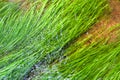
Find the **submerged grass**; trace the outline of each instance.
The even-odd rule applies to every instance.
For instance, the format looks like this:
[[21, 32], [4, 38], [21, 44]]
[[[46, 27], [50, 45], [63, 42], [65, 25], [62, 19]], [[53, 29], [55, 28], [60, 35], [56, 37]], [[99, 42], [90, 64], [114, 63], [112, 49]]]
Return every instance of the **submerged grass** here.
[[[120, 43], [118, 38], [118, 42], [109, 43], [109, 45], [106, 40], [107, 39], [102, 39], [102, 38], [97, 41], [90, 43], [89, 45], [85, 43], [92, 37], [90, 36], [87, 37], [79, 40], [74, 43], [64, 51], [64, 55], [65, 57], [61, 61], [56, 63], [52, 63], [51, 65], [47, 65], [46, 67], [42, 68], [43, 72], [39, 73], [33, 80], [37, 80], [41, 79], [46, 80], [65, 80], [96, 80], [100, 79], [105, 80], [119, 80], [120, 78], [120, 72], [119, 74], [120, 69], [119, 64], [120, 66], [120, 54], [119, 56], [120, 50], [119, 51], [120, 46]], [[116, 25], [115, 28], [120, 27], [120, 25]], [[119, 34], [120, 30], [117, 30], [117, 34], [118, 32]]]
[[[102, 14], [104, 9], [109, 5], [106, 4], [106, 0], [84, 0], [86, 1], [80, 0], [74, 0], [76, 1], [68, 0], [46, 0], [42, 1], [42, 7], [36, 10], [37, 6], [40, 1], [35, 1], [34, 3], [30, 4], [30, 9], [29, 9], [25, 11], [20, 9], [19, 5], [11, 3], [1, 2], [0, 5], [0, 79], [3, 80], [21, 80], [27, 72], [29, 72], [32, 66], [39, 61], [40, 61], [45, 58], [45, 56], [49, 54], [54, 51], [55, 52], [60, 51], [62, 48], [64, 46], [70, 41], [77, 37], [86, 31], [96, 22], [98, 17]], [[68, 69], [69, 72], [65, 72], [66, 73], [65, 77], [70, 71], [70, 69]], [[10, 9], [9, 5], [14, 7]], [[68, 63], [66, 66], [70, 63], [68, 61]], [[69, 67], [62, 68], [64, 69]], [[74, 68], [74, 66], [70, 68]], [[46, 4], [51, 3], [48, 5]], [[90, 68], [92, 67], [87, 67]]]
[[[72, 54], [69, 54], [65, 60], [63, 60], [59, 66], [59, 70], [64, 78], [65, 77], [72, 79], [70, 80], [80, 80], [78, 79], [83, 80], [87, 79], [94, 80], [100, 79], [107, 80], [118, 80], [120, 79], [119, 76], [120, 67], [117, 66], [120, 65], [119, 61], [120, 59], [119, 60], [120, 54], [119, 56], [120, 51], [119, 49], [120, 47], [119, 42], [117, 43], [111, 44], [107, 45], [109, 44], [93, 43], [89, 46], [81, 46], [80, 44], [79, 48], [80, 47], [78, 50], [78, 46], [75, 46], [71, 49], [68, 50], [72, 50], [68, 52], [72, 52]], [[73, 50], [75, 51], [73, 53], [72, 49]], [[67, 51], [66, 54], [68, 54]]]

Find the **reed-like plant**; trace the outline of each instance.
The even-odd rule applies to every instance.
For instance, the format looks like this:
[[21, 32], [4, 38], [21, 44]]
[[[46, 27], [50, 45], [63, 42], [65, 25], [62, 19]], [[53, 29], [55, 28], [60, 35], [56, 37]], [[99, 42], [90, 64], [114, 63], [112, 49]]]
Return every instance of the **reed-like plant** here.
[[[35, 80], [41, 79], [48, 80], [46, 79], [56, 80], [91, 80], [95, 80], [99, 79], [108, 80], [118, 80], [120, 79], [119, 74], [120, 76], [119, 70], [120, 72], [120, 66], [119, 68], [120, 62], [120, 54], [119, 56], [120, 50], [119, 51], [120, 46], [119, 37], [120, 35], [118, 35], [118, 39], [117, 42], [106, 43], [108, 42], [108, 39], [107, 39], [109, 36], [106, 37], [106, 39], [103, 39], [102, 36], [99, 40], [95, 41], [92, 42], [88, 44], [88, 42], [92, 37], [93, 39], [93, 35], [90, 35], [90, 36], [83, 38], [82, 39], [84, 40], [79, 39], [68, 47], [68, 48], [63, 51], [64, 55], [64, 57], [61, 61], [55, 62], [49, 65], [47, 65], [44, 67], [40, 67], [37, 69], [36, 70], [40, 71], [35, 78], [32, 79]], [[116, 28], [120, 27], [120, 25], [116, 26], [113, 26], [112, 28], [113, 30], [113, 27]], [[119, 34], [119, 30], [117, 30], [116, 33]], [[43, 72], [42, 73], [40, 69], [42, 69]], [[96, 35], [96, 37], [98, 36], [100, 35]]]
[[[59, 52], [62, 48], [64, 46], [70, 41], [74, 39], [79, 36], [85, 32], [96, 22], [98, 17], [102, 14], [104, 9], [107, 7], [106, 0], [84, 0], [86, 1], [80, 0], [74, 0], [76, 1], [68, 0], [45, 0], [35, 1], [34, 3], [30, 4], [29, 9], [23, 10], [21, 9], [19, 5], [16, 7], [11, 8], [7, 8], [10, 4], [8, 3], [4, 4], [4, 2], [0, 3], [1, 8], [0, 9], [0, 14], [2, 14], [0, 17], [0, 79], [3, 80], [21, 80], [26, 73], [30, 71], [31, 67], [43, 59], [49, 54], [53, 52]], [[38, 5], [40, 5], [40, 8], [38, 8]], [[16, 4], [11, 4], [13, 5], [18, 5]]]

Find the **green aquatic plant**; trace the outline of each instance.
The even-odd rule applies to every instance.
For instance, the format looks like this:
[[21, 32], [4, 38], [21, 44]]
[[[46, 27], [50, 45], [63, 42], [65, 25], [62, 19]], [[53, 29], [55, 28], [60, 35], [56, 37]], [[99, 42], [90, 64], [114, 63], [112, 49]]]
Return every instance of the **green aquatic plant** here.
[[[0, 21], [0, 79], [7, 80], [19, 80], [23, 79], [24, 75], [29, 72], [33, 65], [42, 60], [49, 54], [53, 52], [58, 52], [70, 41], [74, 39], [85, 32], [96, 22], [97, 22], [97, 18], [100, 17], [104, 10], [108, 5], [106, 4], [106, 0], [84, 0], [86, 1], [80, 0], [74, 0], [76, 1], [68, 0], [55, 0], [51, 1], [47, 0], [42, 0], [42, 4], [41, 7], [37, 9], [37, 4], [38, 6], [41, 1], [36, 1], [29, 6], [30, 8], [25, 11], [20, 9], [20, 6], [11, 8], [6, 8], [10, 5], [8, 1], [5, 5], [4, 3], [0, 3], [1, 8], [0, 9], [1, 18]], [[16, 3], [12, 5], [17, 5]], [[10, 12], [8, 11], [12, 11], [12, 13]]]
[[76, 80], [80, 79], [83, 80], [88, 79], [92, 80], [103, 79], [108, 79], [113, 80], [111, 79], [119, 80], [120, 78], [118, 77], [119, 75], [119, 70], [120, 68], [117, 66], [120, 64], [119, 61], [119, 55], [120, 57], [119, 52], [120, 54], [119, 46], [120, 48], [119, 43], [109, 45], [96, 43], [94, 45], [92, 42], [92, 45], [85, 47], [77, 49], [64, 60], [63, 60], [59, 66], [59, 71], [60, 71], [62, 76], [65, 77], [70, 78], [72, 80]]
[[[120, 54], [119, 56], [120, 50], [119, 51], [120, 46], [119, 37], [118, 40], [115, 44], [115, 42], [107, 43], [108, 41], [108, 39], [103, 39], [102, 36], [99, 40], [89, 43], [91, 44], [87, 44], [87, 42], [91, 39], [93, 35], [90, 35], [90, 36], [80, 39], [79, 39], [64, 50], [64, 57], [61, 61], [55, 62], [49, 65], [46, 65], [46, 67], [40, 67], [37, 70], [39, 71], [40, 72], [36, 74], [38, 75], [32, 79], [34, 80], [38, 80], [41, 79], [45, 80], [49, 79], [54, 80], [87, 80], [95, 80], [99, 79], [108, 80], [118, 80], [120, 79], [119, 74], [120, 76], [119, 70], [120, 72], [120, 66], [119, 68], [120, 62], [119, 63], [120, 58]], [[120, 25], [116, 25], [116, 26], [113, 26], [112, 29], [110, 30], [113, 30], [113, 27], [115, 28], [119, 28], [120, 26]], [[119, 33], [119, 30], [118, 30], [115, 32]], [[40, 70], [44, 70], [42, 72], [38, 70], [40, 69]], [[97, 35], [95, 36], [100, 36], [98, 35]], [[118, 37], [120, 36], [119, 34]]]

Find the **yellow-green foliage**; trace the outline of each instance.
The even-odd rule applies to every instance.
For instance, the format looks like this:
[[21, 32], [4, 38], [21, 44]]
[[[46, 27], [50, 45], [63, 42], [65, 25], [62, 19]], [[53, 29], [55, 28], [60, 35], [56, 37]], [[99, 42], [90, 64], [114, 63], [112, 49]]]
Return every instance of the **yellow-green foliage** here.
[[96, 22], [98, 17], [102, 14], [104, 9], [107, 7], [106, 0], [55, 0], [45, 0], [42, 2], [42, 6], [38, 9], [37, 8], [39, 1], [36, 1], [31, 4], [30, 5], [30, 9], [25, 10], [27, 11], [21, 10], [21, 9], [19, 5], [15, 3], [3, 2], [0, 3], [0, 54], [0, 79], [3, 80], [21, 80], [27, 72], [29, 72], [33, 65], [34, 65], [38, 62], [44, 60], [45, 57], [51, 53], [54, 52], [57, 54], [68, 42], [74, 39], [85, 32]]

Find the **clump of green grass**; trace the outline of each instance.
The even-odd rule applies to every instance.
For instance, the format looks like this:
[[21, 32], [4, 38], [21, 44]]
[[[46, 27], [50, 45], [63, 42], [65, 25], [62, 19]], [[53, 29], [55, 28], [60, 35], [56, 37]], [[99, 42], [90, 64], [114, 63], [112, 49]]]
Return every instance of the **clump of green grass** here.
[[[6, 8], [9, 4], [4, 5], [4, 3], [0, 3], [0, 6], [2, 6], [2, 8], [0, 8], [0, 14], [2, 14], [0, 21], [0, 72], [0, 79], [15, 80], [21, 80], [26, 73], [29, 72], [32, 66], [39, 61], [40, 61], [45, 58], [45, 56], [53, 52], [53, 51], [56, 52], [61, 50], [63, 46], [67, 44], [67, 43], [80, 35], [86, 31], [90, 28], [92, 24], [94, 24], [103, 11], [107, 6], [106, 4], [106, 0], [85, 0], [87, 1], [79, 0], [72, 1], [70, 0], [56, 0], [52, 1], [44, 0], [43, 3], [42, 7], [38, 10], [36, 10], [36, 6], [38, 5], [39, 1], [37, 1], [30, 5], [32, 7], [26, 11], [20, 10], [18, 6], [16, 11], [16, 9], [12, 8], [13, 13], [8, 12], [12, 9], [10, 8]], [[51, 3], [47, 6], [45, 6], [49, 3]]]
[[[109, 44], [93, 43], [89, 46], [81, 46], [81, 44], [78, 45], [80, 46], [75, 46], [71, 48], [73, 49], [67, 49], [72, 51], [68, 51], [69, 53], [66, 52], [67, 56], [68, 55], [66, 59], [62, 61], [60, 65], [59, 66], [59, 71], [60, 71], [62, 76], [66, 78], [69, 78], [73, 80], [77, 80], [79, 79], [83, 80], [88, 79], [92, 80], [103, 79], [113, 79], [118, 80], [120, 79], [119, 76], [119, 71], [120, 67], [117, 66], [120, 65], [119, 60], [120, 55], [119, 54], [120, 51], [119, 48], [120, 47], [119, 42], [117, 43], [111, 44], [107, 45]], [[72, 52], [72, 54], [68, 54], [71, 52]], [[74, 53], [73, 51], [74, 49]]]
[[[40, 73], [32, 80], [36, 80], [40, 79], [45, 78], [45, 80], [50, 79], [57, 80], [57, 79], [61, 80], [65, 79], [66, 80], [85, 80], [87, 79], [92, 80], [102, 79], [109, 80], [118, 80], [120, 79], [119, 74], [120, 76], [119, 70], [120, 72], [120, 66], [119, 68], [120, 62], [119, 63], [120, 58], [120, 54], [119, 56], [120, 50], [119, 51], [120, 46], [119, 37], [118, 35], [118, 42], [113, 42], [108, 44], [106, 40], [107, 39], [102, 39], [102, 38], [95, 42], [93, 42], [88, 45], [86, 43], [90, 38], [92, 36], [88, 36], [88, 38], [84, 38], [83, 40], [79, 40], [74, 43], [64, 51], [64, 56], [66, 57], [59, 62], [57, 63], [52, 63], [51, 65], [47, 65], [47, 67], [41, 69], [44, 71]], [[120, 25], [112, 26], [115, 28], [120, 27]], [[117, 30], [117, 33], [119, 33], [119, 30]]]

